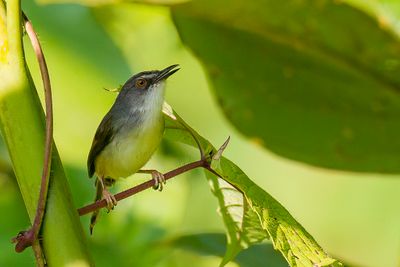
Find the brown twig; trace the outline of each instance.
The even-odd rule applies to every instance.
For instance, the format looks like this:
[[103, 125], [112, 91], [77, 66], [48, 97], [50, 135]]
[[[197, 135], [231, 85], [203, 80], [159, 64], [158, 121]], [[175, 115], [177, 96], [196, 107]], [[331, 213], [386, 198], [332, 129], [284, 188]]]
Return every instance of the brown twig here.
[[[210, 165], [206, 159], [201, 159], [201, 160], [190, 163], [168, 172], [164, 174], [165, 181], [185, 172], [192, 170], [199, 167], [207, 168]], [[142, 191], [151, 187], [154, 185], [155, 181], [153, 179], [143, 183], [114, 195], [117, 201], [124, 199]], [[87, 214], [99, 209], [107, 206], [107, 202], [103, 199], [96, 202], [83, 207], [77, 210], [80, 216]]]
[[44, 266], [43, 254], [39, 243], [37, 239], [40, 230], [44, 215], [46, 204], [48, 189], [51, 161], [53, 138], [53, 123], [52, 100], [51, 88], [48, 70], [44, 55], [40, 44], [31, 22], [29, 20], [26, 15], [22, 12], [22, 15], [24, 19], [25, 28], [30, 40], [36, 55], [40, 68], [43, 84], [45, 96], [46, 120], [45, 152], [40, 191], [39, 196], [38, 203], [34, 220], [32, 227], [29, 230], [21, 232], [12, 240], [17, 243], [15, 249], [17, 252], [21, 252], [26, 248], [33, 245], [36, 259], [39, 266]]
[[[223, 179], [224, 178], [211, 168], [210, 163], [211, 160], [219, 160], [227, 146], [230, 140], [229, 136], [224, 143], [218, 150], [215, 154], [211, 155], [211, 159], [206, 157], [202, 152], [201, 155], [201, 159], [195, 162], [189, 163], [166, 173], [164, 175], [165, 180], [168, 180], [176, 176], [188, 171], [201, 167], [209, 171], [215, 175]], [[114, 196], [117, 201], [127, 198], [151, 187], [154, 185], [155, 181], [153, 179], [145, 182], [122, 192], [118, 193]], [[107, 202], [103, 199], [96, 202], [83, 207], [78, 210], [79, 216], [85, 215], [107, 206]], [[200, 143], [196, 142], [200, 148], [201, 148]], [[195, 136], [193, 134], [192, 137], [196, 140]], [[189, 131], [189, 128], [184, 127]]]

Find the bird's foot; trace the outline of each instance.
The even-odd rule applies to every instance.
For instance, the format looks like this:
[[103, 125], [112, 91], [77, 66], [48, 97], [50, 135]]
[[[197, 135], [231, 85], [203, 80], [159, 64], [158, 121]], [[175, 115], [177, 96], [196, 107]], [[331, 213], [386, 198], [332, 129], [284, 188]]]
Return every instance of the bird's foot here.
[[157, 190], [161, 192], [163, 190], [163, 186], [167, 183], [166, 182], [165, 178], [163, 174], [155, 170], [151, 172], [152, 178], [155, 182], [153, 186], [153, 189]]
[[114, 195], [110, 193], [107, 189], [103, 189], [102, 194], [103, 199], [105, 199], [107, 204], [107, 206], [106, 207], [108, 212], [109, 212], [114, 209], [114, 208], [117, 204], [117, 201]]

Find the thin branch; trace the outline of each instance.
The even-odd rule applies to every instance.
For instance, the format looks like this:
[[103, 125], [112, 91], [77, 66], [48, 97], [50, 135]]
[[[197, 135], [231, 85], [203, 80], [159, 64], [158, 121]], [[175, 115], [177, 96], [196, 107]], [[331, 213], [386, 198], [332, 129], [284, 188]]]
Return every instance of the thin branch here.
[[[164, 174], [165, 181], [185, 172], [192, 170], [199, 167], [207, 168], [208, 164], [207, 160], [203, 159], [202, 160], [196, 161], [182, 166]], [[127, 198], [133, 195], [149, 188], [153, 186], [155, 182], [154, 180], [150, 180], [143, 183], [132, 188], [126, 190], [114, 195], [117, 201]], [[77, 210], [80, 216], [87, 214], [99, 209], [107, 206], [107, 202], [103, 199], [96, 202], [83, 207]]]
[[52, 148], [53, 140], [53, 123], [52, 100], [51, 86], [49, 76], [48, 70], [44, 55], [40, 44], [31, 22], [29, 20], [26, 15], [22, 12], [24, 20], [25, 28], [30, 40], [36, 55], [40, 68], [43, 84], [45, 96], [46, 122], [46, 129], [44, 162], [42, 174], [40, 191], [39, 196], [38, 203], [34, 220], [32, 227], [28, 230], [24, 232], [20, 232], [17, 237], [12, 240], [17, 243], [16, 245], [16, 251], [21, 252], [26, 248], [33, 245], [36, 259], [38, 264], [44, 266], [43, 254], [41, 250], [40, 245], [37, 239], [42, 223], [46, 206], [51, 163]]
[[[199, 160], [182, 166], [166, 173], [164, 175], [165, 180], [168, 180], [176, 176], [188, 171], [201, 167], [209, 171], [218, 177], [224, 179], [221, 175], [211, 168], [209, 160], [211, 159], [204, 156]], [[127, 198], [151, 187], [153, 187], [155, 182], [153, 179], [145, 182], [136, 186], [116, 194], [114, 196], [117, 201]], [[95, 211], [99, 209], [107, 206], [107, 202], [103, 199], [78, 209], [79, 217]], [[213, 154], [211, 160], [218, 160], [222, 155], [229, 142], [230, 138], [229, 136], [224, 143], [214, 155]], [[192, 136], [196, 141], [196, 139], [192, 134]], [[188, 131], [190, 130], [185, 127]], [[233, 186], [236, 188], [236, 186], [232, 185]]]
[[42, 49], [32, 24], [23, 12], [25, 23], [26, 31], [29, 37], [35, 52], [40, 68], [43, 84], [45, 96], [46, 122], [45, 152], [44, 159], [44, 163], [42, 175], [41, 186], [39, 201], [33, 226], [35, 235], [33, 236], [36, 238], [38, 234], [42, 222], [45, 209], [48, 189], [50, 171], [51, 165], [51, 161], [53, 138], [53, 117], [52, 96], [51, 87], [48, 69]]

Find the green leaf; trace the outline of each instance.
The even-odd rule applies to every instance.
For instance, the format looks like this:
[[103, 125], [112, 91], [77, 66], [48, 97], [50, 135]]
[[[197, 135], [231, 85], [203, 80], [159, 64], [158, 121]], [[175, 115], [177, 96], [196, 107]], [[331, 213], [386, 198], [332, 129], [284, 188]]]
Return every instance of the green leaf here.
[[[227, 244], [226, 239], [223, 234], [202, 233], [204, 234], [197, 234], [181, 236], [168, 241], [166, 244], [170, 246], [197, 253], [206, 256], [216, 256], [223, 257], [225, 248]], [[273, 248], [272, 243], [265, 243], [263, 244], [255, 245], [239, 253], [237, 257], [233, 260], [241, 267], [284, 267], [288, 265]]]
[[206, 155], [212, 156], [211, 169], [224, 179], [222, 180], [212, 175], [208, 175], [212, 189], [219, 202], [221, 212], [227, 231], [228, 247], [221, 265], [222, 266], [235, 257], [240, 250], [252, 244], [262, 241], [265, 237], [269, 237], [273, 243], [275, 249], [279, 250], [291, 266], [341, 266], [340, 262], [330, 257], [317, 243], [313, 238], [289, 213], [279, 202], [249, 179], [234, 163], [223, 157], [215, 157], [217, 150], [205, 139], [196, 132], [179, 117], [166, 103], [164, 109], [166, 124], [166, 137], [172, 140], [199, 147]]
[[244, 198], [242, 193], [236, 189], [231, 185], [222, 179], [216, 177], [206, 170], [206, 176], [209, 181], [211, 188], [219, 203], [219, 211], [227, 228], [227, 242], [228, 244], [226, 253], [221, 264], [223, 265], [235, 258], [238, 253], [252, 244], [258, 243], [267, 238], [267, 233], [260, 227], [259, 220], [256, 213], [251, 209]]
[[211, 81], [214, 92], [226, 116], [239, 131], [270, 150], [285, 157], [322, 167], [355, 171], [394, 173], [400, 172], [400, 159], [396, 151], [400, 151], [400, 127], [398, 121], [400, 114], [400, 43], [395, 24], [390, 20], [383, 24], [379, 21], [378, 16], [352, 5], [332, 0], [281, 1], [267, 0], [252, 1], [226, 0], [218, 1], [196, 0], [189, 3], [172, 8], [172, 14], [182, 40], [202, 61]]
[[256, 213], [259, 218], [261, 226], [268, 234], [276, 249], [282, 252], [283, 255], [291, 266], [340, 266], [339, 262], [332, 258], [326, 253], [322, 249], [313, 238], [289, 213], [285, 208], [270, 195], [251, 181], [237, 166], [227, 159], [222, 157], [219, 162], [214, 162], [212, 168], [227, 181], [233, 185], [243, 193], [252, 210]]

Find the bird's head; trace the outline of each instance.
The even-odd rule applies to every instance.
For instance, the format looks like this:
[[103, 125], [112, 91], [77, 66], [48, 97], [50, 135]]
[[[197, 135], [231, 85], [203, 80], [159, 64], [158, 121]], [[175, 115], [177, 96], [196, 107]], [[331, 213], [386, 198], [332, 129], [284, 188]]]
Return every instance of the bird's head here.
[[166, 79], [173, 74], [179, 70], [178, 65], [176, 64], [168, 67], [162, 70], [145, 71], [134, 75], [124, 84], [122, 88], [119, 96], [119, 100], [136, 106], [136, 108], [144, 108], [148, 109], [152, 106], [156, 107], [163, 103], [165, 83]]
[[122, 89], [123, 90], [132, 90], [140, 92], [141, 94], [145, 94], [152, 90], [163, 89], [160, 87], [164, 87], [165, 80], [174, 73], [180, 69], [176, 67], [180, 66], [176, 64], [168, 67], [162, 70], [145, 71], [134, 75], [126, 82]]

